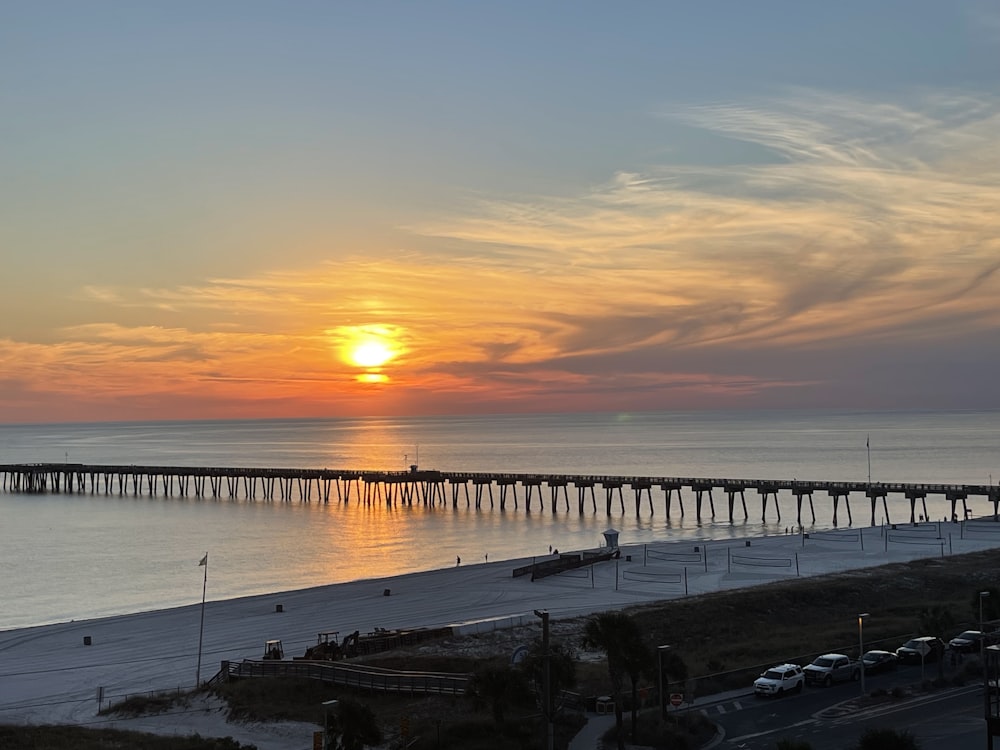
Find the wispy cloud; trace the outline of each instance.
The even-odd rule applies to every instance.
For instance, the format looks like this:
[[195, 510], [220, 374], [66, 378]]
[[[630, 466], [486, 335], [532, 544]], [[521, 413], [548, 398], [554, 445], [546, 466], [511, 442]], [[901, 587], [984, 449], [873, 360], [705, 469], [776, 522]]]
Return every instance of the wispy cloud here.
[[[383, 385], [352, 395], [356, 374], [335, 351], [344, 344], [328, 332], [376, 325], [391, 331], [399, 351], [385, 384], [441, 407], [450, 395], [498, 403], [534, 398], [542, 405], [592, 397], [610, 403], [626, 394], [659, 394], [664, 405], [677, 393], [710, 399], [815, 385], [813, 374], [770, 371], [763, 362], [777, 352], [835, 351], [838, 347], [921, 345], [1000, 329], [1000, 216], [1000, 98], [929, 94], [912, 106], [802, 90], [764, 105], [720, 103], [664, 113], [664, 117], [770, 153], [772, 158], [708, 166], [660, 164], [612, 175], [607, 182], [574, 196], [523, 196], [479, 200], [454, 213], [413, 225], [413, 248], [333, 257], [321, 266], [171, 288], [116, 289], [87, 287], [81, 294], [107, 305], [109, 322], [64, 329], [55, 345], [0, 341], [4, 362], [18, 362], [18, 368], [0, 367], [0, 378], [62, 393], [85, 387], [110, 399], [121, 392], [214, 394], [227, 402], [260, 399], [264, 390], [283, 404], [337, 398], [366, 409]], [[115, 322], [118, 309], [143, 310], [144, 324]]]

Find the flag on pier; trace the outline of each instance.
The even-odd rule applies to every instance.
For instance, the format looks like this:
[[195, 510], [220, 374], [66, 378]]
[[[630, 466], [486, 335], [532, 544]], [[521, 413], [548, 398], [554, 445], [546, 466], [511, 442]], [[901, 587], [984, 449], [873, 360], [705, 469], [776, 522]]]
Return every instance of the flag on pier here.
[[201, 559], [199, 563], [199, 566], [207, 566], [208, 557], [208, 553], [206, 551], [205, 555]]

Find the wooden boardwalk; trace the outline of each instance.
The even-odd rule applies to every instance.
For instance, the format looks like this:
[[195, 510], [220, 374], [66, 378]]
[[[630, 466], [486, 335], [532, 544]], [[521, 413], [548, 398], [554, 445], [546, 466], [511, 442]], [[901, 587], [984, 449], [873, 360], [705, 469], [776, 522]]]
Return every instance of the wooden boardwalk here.
[[805, 504], [816, 522], [814, 498], [818, 494], [832, 512], [832, 523], [837, 526], [842, 502], [849, 524], [853, 524], [850, 497], [858, 494], [869, 502], [873, 526], [879, 502], [889, 521], [889, 499], [909, 502], [909, 522], [916, 522], [919, 503], [923, 519], [929, 519], [925, 498], [938, 495], [950, 504], [952, 520], [964, 520], [968, 515], [967, 499], [981, 496], [993, 505], [993, 517], [998, 517], [1000, 486], [983, 485], [673, 477], [454, 472], [428, 470], [384, 471], [324, 469], [195, 467], [42, 463], [0, 465], [2, 491], [24, 493], [77, 493], [218, 498], [290, 502], [351, 503], [398, 505], [443, 505], [508, 509], [510, 504], [527, 512], [546, 509], [546, 494], [549, 511], [605, 512], [607, 516], [626, 512], [626, 489], [637, 517], [646, 506], [653, 515], [655, 489], [669, 518], [675, 499], [682, 517], [685, 513], [683, 491], [694, 497], [696, 519], [702, 520], [706, 510], [716, 519], [715, 497], [725, 495], [729, 522], [739, 514], [749, 519], [745, 492], [754, 491], [759, 499], [761, 518], [766, 520], [770, 506], [780, 519], [779, 492], [794, 498], [799, 525]]

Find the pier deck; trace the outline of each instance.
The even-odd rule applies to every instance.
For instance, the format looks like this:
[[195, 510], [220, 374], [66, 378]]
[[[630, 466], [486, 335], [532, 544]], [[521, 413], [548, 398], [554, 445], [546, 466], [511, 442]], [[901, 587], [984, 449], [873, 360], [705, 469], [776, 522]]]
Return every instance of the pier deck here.
[[[950, 504], [952, 520], [964, 520], [968, 515], [967, 499], [981, 496], [992, 504], [994, 518], [998, 517], [1000, 487], [991, 485], [680, 477], [456, 472], [428, 470], [392, 471], [327, 469], [197, 467], [40, 463], [0, 465], [1, 491], [27, 493], [78, 493], [162, 496], [184, 496], [291, 502], [415, 504], [477, 507], [520, 508], [522, 502], [526, 512], [546, 509], [546, 493], [550, 512], [570, 511], [612, 514], [626, 512], [625, 488], [629, 489], [635, 514], [640, 515], [645, 504], [654, 513], [653, 489], [662, 495], [664, 511], [669, 518], [675, 498], [681, 516], [685, 515], [682, 490], [694, 495], [696, 519], [701, 520], [706, 510], [716, 518], [715, 493], [726, 495], [728, 520], [732, 521], [739, 510], [748, 519], [746, 492], [752, 489], [760, 500], [761, 520], [766, 520], [770, 505], [780, 521], [779, 492], [794, 497], [797, 523], [801, 525], [804, 502], [816, 522], [814, 496], [821, 494], [836, 526], [842, 504], [849, 524], [854, 524], [849, 497], [859, 494], [869, 501], [873, 526], [879, 502], [888, 522], [890, 495], [895, 506], [901, 499], [909, 502], [910, 522], [916, 522], [918, 502], [922, 508], [921, 519], [928, 519], [926, 497], [939, 495]], [[962, 504], [963, 514], [957, 514], [958, 503]]]

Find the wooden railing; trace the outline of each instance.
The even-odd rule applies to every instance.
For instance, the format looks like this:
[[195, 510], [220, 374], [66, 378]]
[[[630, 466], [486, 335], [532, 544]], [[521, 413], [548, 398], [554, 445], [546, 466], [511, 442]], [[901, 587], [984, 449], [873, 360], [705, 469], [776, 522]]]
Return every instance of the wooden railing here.
[[235, 679], [274, 677], [287, 677], [313, 679], [340, 686], [384, 692], [418, 694], [463, 694], [467, 692], [471, 675], [460, 673], [444, 673], [394, 670], [364, 665], [302, 660], [245, 660], [240, 662], [223, 661], [221, 671], [206, 684], [213, 685]]

